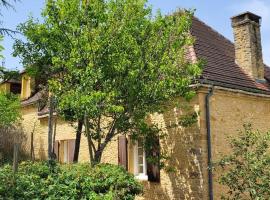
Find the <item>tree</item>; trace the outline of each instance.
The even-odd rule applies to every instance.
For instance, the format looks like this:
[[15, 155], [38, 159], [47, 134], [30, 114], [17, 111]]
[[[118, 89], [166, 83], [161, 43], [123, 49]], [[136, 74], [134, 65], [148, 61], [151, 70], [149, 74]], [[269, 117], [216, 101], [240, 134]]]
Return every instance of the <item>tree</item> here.
[[[52, 59], [53, 55], [58, 53], [58, 49], [54, 41], [57, 37], [61, 42], [61, 37], [51, 33], [52, 32], [47, 31], [46, 26], [40, 24], [32, 18], [24, 23], [20, 24], [16, 29], [23, 34], [27, 40], [27, 41], [16, 39], [14, 45], [14, 50], [13, 55], [21, 58], [22, 63], [25, 68], [26, 72], [31, 76], [35, 78], [35, 92], [42, 90], [44, 95], [43, 98], [43, 105], [49, 104], [48, 97], [48, 80], [54, 77], [55, 74], [61, 73], [61, 69], [55, 70], [52, 66], [53, 64]], [[74, 162], [78, 162], [79, 149], [82, 130], [83, 119], [75, 119], [69, 114], [62, 116], [67, 120], [71, 122], [71, 125], [77, 121], [76, 142], [74, 156]], [[69, 45], [67, 44], [69, 43], [63, 44], [69, 41], [62, 40], [63, 46]], [[52, 118], [48, 120], [48, 125], [52, 123]], [[50, 131], [49, 135], [51, 134], [52, 126], [50, 126], [49, 131]], [[55, 104], [56, 108], [53, 112], [57, 112], [57, 107]], [[56, 123], [53, 125], [56, 126]], [[50, 108], [53, 106], [49, 106]]]
[[[1, 112], [0, 119], [0, 129], [4, 127], [9, 126], [18, 121], [18, 120], [20, 116], [19, 111], [20, 105], [20, 101], [18, 97], [18, 96], [15, 95], [10, 93], [4, 93], [0, 91], [0, 114]], [[5, 69], [5, 68], [0, 66], [0, 82], [8, 80], [13, 78], [17, 78], [19, 74], [17, 71], [9, 70]], [[0, 52], [4, 49], [3, 48], [0, 44]], [[0, 58], [3, 57], [0, 53]], [[0, 42], [2, 38], [3, 37], [0, 37]]]
[[[12, 36], [11, 35], [16, 33], [17, 32], [10, 29], [1, 27], [0, 30], [0, 35], [8, 35]], [[12, 5], [9, 1], [5, 0], [0, 0], [0, 14], [2, 14], [1, 9], [3, 7], [8, 8], [12, 8], [14, 9]], [[0, 21], [0, 24], [2, 24], [2, 21]], [[16, 0], [12, 0], [15, 2], [16, 2]]]
[[270, 198], [270, 189], [269, 191], [270, 183], [270, 152], [269, 154], [270, 146], [270, 132], [261, 132], [257, 130], [252, 129], [251, 125], [244, 125], [244, 130], [239, 132], [239, 136], [231, 139], [230, 143], [232, 151], [230, 155], [223, 156], [223, 157], [217, 164], [218, 168], [223, 169], [223, 173], [220, 177], [219, 182], [224, 185], [228, 188], [227, 196], [224, 196], [223, 199], [252, 199], [256, 199], [261, 200]]
[[0, 114], [1, 112], [0, 119], [0, 127], [12, 125], [13, 123], [17, 122], [20, 116], [19, 112], [20, 104], [19, 98], [15, 95], [8, 93], [9, 94], [0, 93]]
[[[9, 70], [2, 66], [0, 66], [0, 82], [12, 79], [17, 79], [19, 76], [19, 72], [15, 70]], [[1, 53], [4, 49], [4, 48], [0, 43], [0, 59], [3, 59], [4, 57]], [[3, 36], [1, 36], [1, 30], [0, 33], [0, 42], [2, 42], [3, 38]]]
[[[201, 72], [200, 63], [188, 63], [184, 58], [184, 53], [187, 46], [192, 44], [193, 40], [189, 33], [192, 16], [192, 11], [180, 11], [168, 16], [163, 16], [158, 12], [153, 17], [151, 7], [147, 5], [147, 1], [143, 0], [136, 1], [132, 0], [107, 1], [97, 0], [82, 1], [78, 0], [48, 0], [43, 13], [44, 23], [39, 23], [30, 19], [24, 26], [31, 27], [32, 37], [37, 37], [36, 32], [41, 34], [44, 48], [38, 49], [37, 54], [43, 54], [44, 50], [48, 51], [52, 61], [50, 68], [54, 74], [49, 81], [50, 89], [58, 100], [58, 109], [65, 118], [71, 118], [76, 120], [84, 119], [85, 131], [88, 141], [91, 164], [100, 162], [103, 151], [110, 141], [118, 134], [130, 134], [135, 137], [150, 135], [154, 132], [158, 134], [156, 127], [147, 123], [147, 117], [154, 112], [161, 112], [164, 104], [175, 97], [182, 96], [189, 100], [193, 94], [189, 86]], [[26, 46], [22, 42], [20, 46]]]
[[[7, 70], [4, 66], [0, 66], [0, 81], [3, 81], [8, 80], [14, 78], [18, 78], [19, 72], [15, 70]], [[4, 35], [9, 35], [14, 34], [17, 32], [6, 28], [0, 28], [0, 41], [2, 41]], [[13, 8], [12, 4], [10, 3], [6, 0], [0, 0], [0, 15], [2, 15], [1, 9], [2, 7], [9, 8]], [[4, 51], [4, 48], [1, 44], [0, 46], [0, 53], [3, 49]], [[4, 58], [3, 55], [0, 55], [1, 60], [2, 59]], [[0, 21], [0, 24], [2, 24], [2, 21]], [[16, 0], [13, 1], [16, 2]]]

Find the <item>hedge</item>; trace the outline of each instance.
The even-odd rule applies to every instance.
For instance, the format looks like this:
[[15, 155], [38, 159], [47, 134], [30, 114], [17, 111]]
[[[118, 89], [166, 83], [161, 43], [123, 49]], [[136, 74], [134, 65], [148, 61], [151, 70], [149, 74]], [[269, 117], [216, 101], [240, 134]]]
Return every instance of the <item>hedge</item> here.
[[0, 199], [60, 199], [74, 199], [105, 200], [131, 200], [135, 198], [135, 195], [142, 193], [142, 185], [135, 180], [133, 175], [126, 172], [123, 168], [109, 164], [100, 164], [93, 167], [87, 164], [60, 165], [56, 163], [50, 164], [46, 162], [24, 162], [19, 165], [18, 173], [14, 174], [10, 165], [0, 168]]

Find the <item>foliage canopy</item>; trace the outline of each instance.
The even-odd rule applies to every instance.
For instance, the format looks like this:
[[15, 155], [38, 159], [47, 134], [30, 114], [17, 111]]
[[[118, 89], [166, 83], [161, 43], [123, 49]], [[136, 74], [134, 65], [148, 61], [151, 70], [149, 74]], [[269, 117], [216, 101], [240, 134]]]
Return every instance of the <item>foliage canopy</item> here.
[[186, 48], [194, 42], [190, 34], [190, 27], [192, 20], [193, 12], [183, 10], [164, 17], [160, 12], [153, 15], [152, 10], [145, 0], [124, 0], [114, 1], [90, 0], [86, 1], [76, 0], [48, 0], [43, 13], [43, 22], [41, 23], [30, 18], [27, 22], [19, 26], [19, 30], [26, 36], [27, 42], [16, 40], [14, 54], [21, 56], [25, 64], [41, 75], [48, 74], [50, 89], [57, 99], [59, 112], [67, 119], [74, 120], [84, 118], [89, 147], [90, 159], [95, 162], [99, 162], [105, 147], [117, 134], [145, 135], [151, 132], [159, 133], [154, 126], [147, 124], [146, 119], [151, 113], [162, 112], [163, 105], [168, 101], [180, 96], [190, 99], [194, 93], [189, 86], [201, 72], [200, 64], [188, 62], [185, 58]]

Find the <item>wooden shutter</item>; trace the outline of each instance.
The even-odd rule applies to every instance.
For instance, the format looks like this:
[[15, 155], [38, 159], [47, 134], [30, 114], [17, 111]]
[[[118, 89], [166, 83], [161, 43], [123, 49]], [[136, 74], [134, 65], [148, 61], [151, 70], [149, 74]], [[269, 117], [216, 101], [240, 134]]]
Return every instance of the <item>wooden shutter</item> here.
[[123, 135], [118, 137], [118, 165], [119, 165], [123, 166], [126, 170], [128, 169], [128, 165], [127, 148], [127, 140], [125, 135]]
[[59, 142], [57, 139], [54, 143], [53, 151], [56, 157], [56, 160], [59, 161]]
[[152, 144], [150, 148], [149, 149], [146, 153], [146, 158], [148, 160], [147, 158], [151, 158], [149, 159], [153, 162], [147, 161], [147, 169], [148, 181], [153, 182], [160, 182], [160, 149], [159, 138], [157, 137], [155, 138], [152, 139], [154, 140], [150, 143]]
[[68, 158], [68, 163], [73, 163], [74, 154], [75, 148], [75, 139], [70, 139], [72, 140], [68, 140], [68, 155], [69, 153]]

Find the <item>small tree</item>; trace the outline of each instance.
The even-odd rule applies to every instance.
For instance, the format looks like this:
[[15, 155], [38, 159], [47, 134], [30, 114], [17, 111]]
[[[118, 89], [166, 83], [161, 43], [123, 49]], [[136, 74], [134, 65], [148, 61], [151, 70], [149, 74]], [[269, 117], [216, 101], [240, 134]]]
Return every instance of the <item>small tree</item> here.
[[[18, 79], [19, 75], [19, 72], [16, 70], [9, 70], [4, 67], [5, 66], [0, 66], [0, 83], [7, 80], [14, 79]], [[4, 48], [0, 43], [0, 59], [2, 59], [5, 57], [2, 55], [2, 51], [4, 50]], [[0, 42], [2, 42], [3, 38], [3, 36], [1, 34], [1, 29], [0, 32]]]
[[19, 110], [20, 106], [20, 102], [18, 96], [8, 93], [7, 94], [0, 92], [0, 147], [0, 164], [11, 161], [12, 156], [13, 152], [13, 148], [15, 143], [19, 143], [20, 144], [22, 148], [20, 149], [22, 154], [22, 156], [26, 155], [24, 149], [23, 149], [26, 139], [24, 134], [20, 126], [17, 126], [20, 118], [20, 112]]
[[5, 126], [9, 126], [16, 122], [17, 122], [18, 118], [19, 120], [20, 114], [19, 110], [20, 106], [20, 102], [18, 96], [11, 94], [10, 93], [6, 94], [0, 92], [0, 127]]
[[224, 199], [236, 199], [234, 200], [249, 199], [253, 200], [255, 199], [260, 200], [269, 199], [270, 197], [270, 152], [270, 132], [261, 132], [257, 130], [253, 130], [250, 125], [244, 125], [244, 131], [240, 131], [239, 137], [231, 139], [230, 144], [233, 152], [229, 155], [225, 156], [217, 163], [219, 167], [223, 169], [223, 172], [219, 180], [220, 184], [227, 186], [228, 190], [227, 194], [222, 197]]

